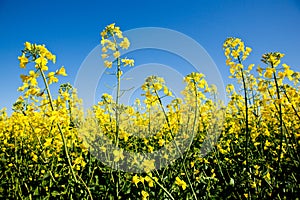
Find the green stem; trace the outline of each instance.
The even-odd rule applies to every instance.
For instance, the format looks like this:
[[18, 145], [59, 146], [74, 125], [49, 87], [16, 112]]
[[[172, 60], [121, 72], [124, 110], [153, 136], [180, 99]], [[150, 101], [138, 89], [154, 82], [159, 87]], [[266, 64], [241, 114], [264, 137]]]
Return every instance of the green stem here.
[[[154, 88], [154, 91], [159, 101], [159, 103], [161, 107], [167, 122], [168, 126], [170, 130], [171, 135], [173, 138], [174, 139], [174, 135], [173, 135], [170, 123], [167, 115], [162, 103], [161, 99], [158, 94], [156, 90]], [[192, 184], [190, 180], [188, 171], [187, 171], [184, 162], [183, 165], [184, 171], [187, 176], [186, 175], [189, 184], [191, 188], [194, 198], [195, 199], [197, 200], [197, 197], [193, 188]], [[180, 157], [183, 161], [184, 159], [183, 155], [176, 142], [176, 140], [174, 140], [175, 145], [176, 146], [176, 150], [180, 153]]]
[[164, 187], [162, 186], [164, 185], [162, 185], [157, 181], [154, 179], [153, 179], [151, 175], [147, 175], [154, 181], [155, 181], [156, 184], [161, 188], [163, 189], [161, 190], [165, 190], [164, 191], [170, 198], [170, 199], [174, 200], [174, 198], [168, 190]]
[[[245, 147], [246, 155], [246, 168], [248, 173], [249, 173], [251, 179], [251, 171], [250, 171], [248, 155], [249, 153], [249, 137], [250, 139], [249, 124], [248, 103], [248, 97], [247, 90], [246, 81], [243, 69], [241, 67], [241, 72], [243, 84], [244, 95], [245, 105], [245, 118], [246, 127], [245, 125], [246, 137], [246, 143]], [[239, 64], [242, 64], [240, 57], [238, 57], [238, 60]], [[250, 190], [249, 191], [248, 189], [248, 194], [250, 199], [251, 199], [251, 195]], [[247, 181], [247, 188], [249, 189], [249, 181]]]
[[[70, 169], [72, 173], [73, 177], [75, 181], [76, 183], [77, 181], [77, 180], [76, 176], [72, 167], [71, 160], [69, 156], [68, 150], [66, 142], [61, 126], [60, 127], [59, 123], [56, 123], [58, 127], [63, 143], [64, 149], [68, 162]], [[39, 69], [40, 71], [45, 85], [48, 97], [52, 111], [54, 111], [54, 107], [52, 97], [46, 77], [43, 70], [40, 67]]]
[[[116, 120], [116, 133], [115, 144], [117, 148], [119, 144], [119, 135], [120, 117], [120, 110], [119, 101], [120, 96], [121, 78], [121, 61], [119, 56], [117, 59], [117, 85], [116, 102], [115, 114]], [[119, 194], [120, 176], [120, 172], [119, 170], [117, 175], [116, 190], [116, 197], [117, 199]], [[118, 51], [117, 42], [115, 37], [113, 33], [112, 36], [116, 47], [116, 51]]]
[[[250, 173], [248, 159], [248, 150], [250, 133], [249, 132], [249, 123], [248, 104], [248, 100], [247, 89], [246, 82], [243, 69], [241, 69], [241, 72], [243, 84], [244, 95], [245, 105], [245, 118], [246, 128], [245, 126], [246, 132], [246, 143], [245, 147], [246, 155], [246, 167], [248, 172]], [[241, 64], [241, 61], [239, 57], [238, 58], [239, 64]]]
[[[280, 163], [282, 150], [283, 140], [283, 127], [282, 106], [281, 102], [279, 102], [279, 112], [280, 128], [280, 147], [278, 155], [278, 160], [276, 170], [276, 179], [278, 179], [279, 173]], [[279, 86], [275, 72], [275, 70], [273, 73], [273, 76], [275, 84], [277, 96], [277, 100], [280, 101], [281, 97], [280, 98], [280, 93]], [[271, 65], [271, 67], [274, 69], [276, 69], [275, 68], [272, 62]]]

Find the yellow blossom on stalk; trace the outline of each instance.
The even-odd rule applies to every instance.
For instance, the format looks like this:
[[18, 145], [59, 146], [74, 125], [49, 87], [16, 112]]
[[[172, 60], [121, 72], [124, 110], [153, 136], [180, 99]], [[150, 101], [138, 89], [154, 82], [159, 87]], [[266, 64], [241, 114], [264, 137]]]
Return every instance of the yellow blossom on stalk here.
[[24, 44], [26, 49], [30, 51], [31, 49], [32, 51], [32, 44], [28, 42], [24, 42], [26, 43]]
[[42, 56], [40, 57], [35, 60], [36, 66], [36, 68], [40, 68], [42, 66], [47, 65], [48, 61], [44, 56]]
[[248, 71], [251, 71], [254, 65], [255, 64], [250, 64], [248, 67]]
[[271, 180], [270, 173], [268, 172], [262, 177], [268, 182]]
[[52, 138], [47, 138], [43, 146], [46, 148], [51, 146], [52, 140]]
[[127, 142], [128, 140], [128, 136], [129, 138], [130, 134], [123, 130], [120, 130], [119, 137], [119, 138], [124, 140], [124, 142]]
[[142, 193], [142, 200], [144, 200], [148, 199], [149, 195], [149, 193], [143, 190], [142, 189], [141, 195]]
[[155, 170], [155, 166], [154, 163], [155, 165], [155, 160], [151, 159], [153, 160], [144, 160], [142, 164], [143, 168], [145, 172], [149, 172], [153, 170], [154, 168]]
[[167, 86], [164, 86], [163, 90], [165, 95], [170, 96], [172, 96], [172, 93]]
[[134, 60], [132, 59], [128, 59], [124, 58], [126, 59], [121, 59], [121, 61], [125, 67], [126, 66], [129, 65], [130, 66], [134, 66]]
[[279, 65], [280, 63], [281, 58], [284, 57], [284, 54], [277, 52], [273, 52], [275, 53], [267, 53], [262, 56], [262, 61], [267, 64], [269, 64], [272, 66], [270, 67], [275, 67]]
[[245, 47], [244, 42], [239, 38], [235, 38], [231, 37], [226, 39], [223, 45], [224, 52], [227, 59], [226, 63], [228, 66], [228, 64], [232, 59], [239, 60], [245, 60], [249, 55], [252, 50], [250, 47]]
[[114, 58], [119, 58], [120, 56], [120, 52], [119, 51], [115, 51], [113, 54]]
[[138, 186], [138, 184], [140, 181], [139, 175], [138, 177], [135, 173], [135, 177], [134, 175], [132, 179], [132, 184], [133, 182], [136, 186], [137, 188]]
[[228, 84], [226, 87], [226, 92], [229, 93], [234, 91], [234, 85], [232, 84]]
[[283, 65], [282, 63], [282, 65], [284, 69], [284, 75], [287, 76], [290, 81], [293, 79], [292, 76], [294, 73], [294, 71], [290, 69], [290, 65], [289, 67], [288, 65], [284, 63]]
[[187, 183], [186, 185], [185, 181], [182, 180], [178, 177], [176, 177], [175, 184], [176, 184], [181, 187], [182, 187], [183, 190], [185, 190], [187, 186]]
[[128, 49], [130, 45], [130, 43], [128, 39], [129, 38], [124, 37], [126, 38], [122, 39], [124, 40], [120, 42], [120, 47], [124, 49]]
[[20, 62], [20, 66], [21, 68], [25, 68], [27, 63], [28, 63], [28, 59], [23, 52], [22, 56], [19, 56], [18, 58]]
[[102, 59], [108, 58], [109, 56], [110, 55], [104, 53], [102, 54], [101, 55]]
[[123, 150], [124, 149], [119, 149], [121, 150], [114, 150], [113, 153], [114, 157], [114, 161], [117, 162], [120, 160], [123, 160], [124, 159]]
[[56, 71], [56, 75], [58, 75], [67, 76], [66, 71], [63, 65], [59, 70]]
[[48, 84], [52, 84], [54, 82], [58, 82], [58, 78], [56, 76], [55, 78], [55, 73], [54, 72], [50, 72], [48, 75]]
[[266, 70], [266, 72], [264, 74], [265, 77], [268, 78], [272, 78], [273, 76], [274, 71], [275, 73], [275, 69], [273, 68], [269, 68], [269, 66]]
[[149, 188], [150, 187], [154, 187], [154, 182], [153, 180], [154, 178], [157, 182], [157, 178], [155, 177], [153, 177], [153, 179], [151, 177], [147, 176], [144, 178], [148, 183]]
[[31, 152], [32, 160], [35, 162], [39, 161], [38, 160], [38, 156], [33, 152]]
[[260, 76], [262, 76], [263, 68], [262, 69], [259, 65], [257, 68], [257, 72], [258, 72]]
[[112, 66], [112, 62], [110, 61], [105, 60], [104, 63], [104, 64], [107, 68], [111, 68]]
[[102, 47], [102, 51], [101, 49], [102, 53], [106, 53], [108, 51], [106, 47]]
[[158, 142], [159, 146], [163, 146], [165, 142], [165, 140], [160, 138]]
[[145, 180], [141, 175], [139, 178], [141, 183], [144, 185], [144, 180]]

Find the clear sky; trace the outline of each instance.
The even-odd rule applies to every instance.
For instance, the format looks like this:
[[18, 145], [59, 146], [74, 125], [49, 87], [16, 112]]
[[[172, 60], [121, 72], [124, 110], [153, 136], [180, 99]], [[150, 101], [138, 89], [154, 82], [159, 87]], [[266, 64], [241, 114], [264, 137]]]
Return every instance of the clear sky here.
[[99, 34], [106, 25], [115, 22], [124, 31], [141, 27], [162, 27], [178, 31], [191, 37], [204, 47], [216, 64], [224, 78], [225, 84], [231, 81], [227, 79], [229, 71], [225, 65], [225, 59], [222, 48], [222, 44], [226, 38], [231, 36], [242, 38], [246, 44], [254, 49], [250, 57], [250, 62], [260, 63], [261, 54], [272, 51], [279, 51], [286, 54], [284, 61], [293, 67], [292, 69], [300, 71], [300, 61], [299, 57], [300, 47], [300, 0], [254, 0], [250, 1], [238, 0], [210, 0], [178, 1], [174, 0], [124, 1], [115, 0], [111, 1], [40, 1], [36, 0], [28, 1], [22, 1], [0, 0], [0, 58], [1, 62], [0, 69], [0, 108], [7, 107], [9, 111], [11, 106], [20, 94], [17, 89], [21, 84], [20, 74], [25, 73], [24, 69], [20, 69], [17, 58], [20, 54], [25, 41], [45, 44], [57, 57], [57, 66], [64, 65], [69, 76], [60, 80], [64, 82], [74, 83], [77, 72], [81, 64], [90, 51], [98, 45], [100, 40]]

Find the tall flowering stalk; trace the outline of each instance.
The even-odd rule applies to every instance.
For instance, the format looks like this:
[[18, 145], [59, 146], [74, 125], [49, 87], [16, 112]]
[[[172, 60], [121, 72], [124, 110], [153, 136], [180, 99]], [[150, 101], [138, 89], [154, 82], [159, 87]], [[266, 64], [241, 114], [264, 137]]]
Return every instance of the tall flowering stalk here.
[[113, 24], [108, 25], [101, 33], [102, 57], [103, 58], [105, 67], [110, 68], [115, 64], [116, 66], [117, 87], [116, 100], [115, 116], [116, 124], [116, 131], [115, 142], [116, 146], [118, 146], [119, 138], [119, 133], [120, 115], [119, 102], [121, 86], [121, 79], [122, 73], [121, 66], [132, 66], [134, 65], [134, 61], [133, 59], [121, 58], [121, 54], [120, 50], [123, 49], [128, 49], [130, 45], [130, 43], [127, 37], [123, 37], [122, 32], [119, 27], [115, 26], [114, 22]]
[[[44, 83], [47, 96], [50, 106], [52, 111], [55, 111], [53, 100], [49, 86], [51, 84], [58, 81], [57, 75], [67, 76], [65, 69], [66, 68], [62, 67], [55, 72], [49, 72], [46, 77], [45, 71], [48, 71], [48, 61], [56, 62], [56, 56], [54, 55], [43, 45], [30, 44], [29, 42], [25, 42], [25, 48], [22, 52], [22, 56], [19, 56], [18, 58], [20, 62], [20, 68], [26, 68], [27, 63], [34, 63], [35, 71], [31, 70], [29, 73], [29, 76], [25, 75], [21, 75], [22, 80], [24, 85], [19, 88], [19, 91], [26, 91], [24, 95], [26, 98], [30, 98], [35, 101], [37, 101], [35, 97], [40, 97], [44, 95], [44, 91], [40, 91], [38, 84], [37, 77], [41, 76]], [[72, 167], [71, 160], [69, 155], [65, 137], [61, 127], [57, 121], [57, 126], [61, 136], [63, 143], [64, 150], [74, 179], [77, 182], [76, 176]]]
[[[246, 168], [251, 178], [251, 176], [249, 162], [249, 142], [250, 138], [249, 119], [249, 96], [248, 91], [249, 89], [247, 83], [248, 83], [247, 78], [249, 77], [250, 71], [252, 69], [245, 70], [242, 62], [246, 59], [252, 50], [250, 47], [245, 47], [244, 42], [240, 41], [242, 40], [238, 38], [227, 38], [225, 42], [224, 43], [223, 48], [225, 51], [226, 61], [226, 65], [230, 66], [230, 72], [232, 75], [232, 77], [236, 77], [239, 82], [242, 81], [242, 89], [244, 93], [245, 115], [245, 131], [246, 135], [245, 148]], [[251, 194], [249, 190], [248, 195]], [[248, 187], [249, 189], [249, 184]]]
[[[102, 58], [104, 62], [105, 67], [110, 68], [114, 65], [116, 65], [116, 72], [115, 74], [117, 78], [117, 88], [115, 104], [115, 121], [116, 125], [115, 136], [115, 145], [117, 148], [119, 144], [120, 126], [120, 113], [121, 108], [119, 102], [121, 91], [121, 79], [122, 73], [121, 66], [134, 66], [134, 59], [121, 58], [121, 49], [129, 49], [130, 43], [127, 37], [123, 37], [122, 32], [119, 27], [117, 27], [114, 23], [109, 25], [101, 32]], [[116, 185], [116, 197], [117, 199], [120, 191], [119, 189], [120, 179], [120, 172], [118, 172]], [[117, 162], [121, 158], [123, 158], [123, 152], [116, 150], [113, 152], [115, 158], [117, 158]], [[115, 179], [111, 170], [111, 176], [113, 180]]]
[[262, 60], [265, 64], [269, 65], [268, 66], [264, 75], [267, 78], [273, 78], [275, 85], [276, 91], [276, 95], [278, 106], [279, 123], [280, 135], [280, 140], [277, 164], [276, 169], [276, 175], [277, 179], [278, 179], [280, 167], [281, 157], [283, 145], [284, 133], [283, 111], [282, 110], [281, 95], [280, 86], [281, 88], [283, 78], [287, 75], [289, 78], [293, 73], [294, 72], [288, 68], [290, 67], [285, 67], [285, 74], [281, 74], [281, 78], [277, 76], [276, 71], [276, 67], [280, 64], [281, 60], [281, 59], [284, 55], [284, 54], [277, 52], [273, 52], [275, 53], [269, 53], [262, 55]]

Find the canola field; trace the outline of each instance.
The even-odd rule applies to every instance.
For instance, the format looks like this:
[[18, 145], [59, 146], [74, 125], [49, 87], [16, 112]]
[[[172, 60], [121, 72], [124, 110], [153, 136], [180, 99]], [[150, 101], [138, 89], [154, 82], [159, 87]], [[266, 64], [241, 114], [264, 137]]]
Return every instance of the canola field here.
[[[232, 83], [225, 86], [229, 101], [226, 105], [216, 98], [218, 92], [215, 86], [208, 84], [203, 73], [192, 72], [183, 79], [186, 88], [182, 91], [183, 98], [175, 98], [164, 79], [158, 76], [149, 76], [141, 87], [143, 93], [132, 106], [120, 104], [120, 99], [123, 67], [134, 67], [134, 59], [122, 57], [120, 51], [130, 48], [130, 41], [114, 23], [106, 27], [101, 33], [102, 57], [104, 67], [115, 69], [115, 76], [117, 84], [117, 94], [115, 98], [108, 94], [98, 94], [102, 98], [89, 112], [84, 114], [81, 101], [77, 96], [76, 89], [70, 83], [59, 83], [59, 77], [68, 75], [66, 69], [55, 65], [56, 57], [43, 45], [26, 42], [18, 58], [24, 74], [20, 75], [23, 83], [18, 89], [20, 96], [12, 106], [13, 113], [9, 116], [4, 108], [0, 112], [0, 199], [7, 199], [238, 199], [297, 199], [300, 192], [300, 175], [299, 171], [300, 151], [300, 74], [285, 62], [284, 53], [276, 52], [265, 53], [255, 64], [247, 62], [252, 50], [240, 38], [227, 38], [223, 44], [224, 60], [231, 74]], [[51, 84], [59, 84], [59, 91], [51, 91]]]

